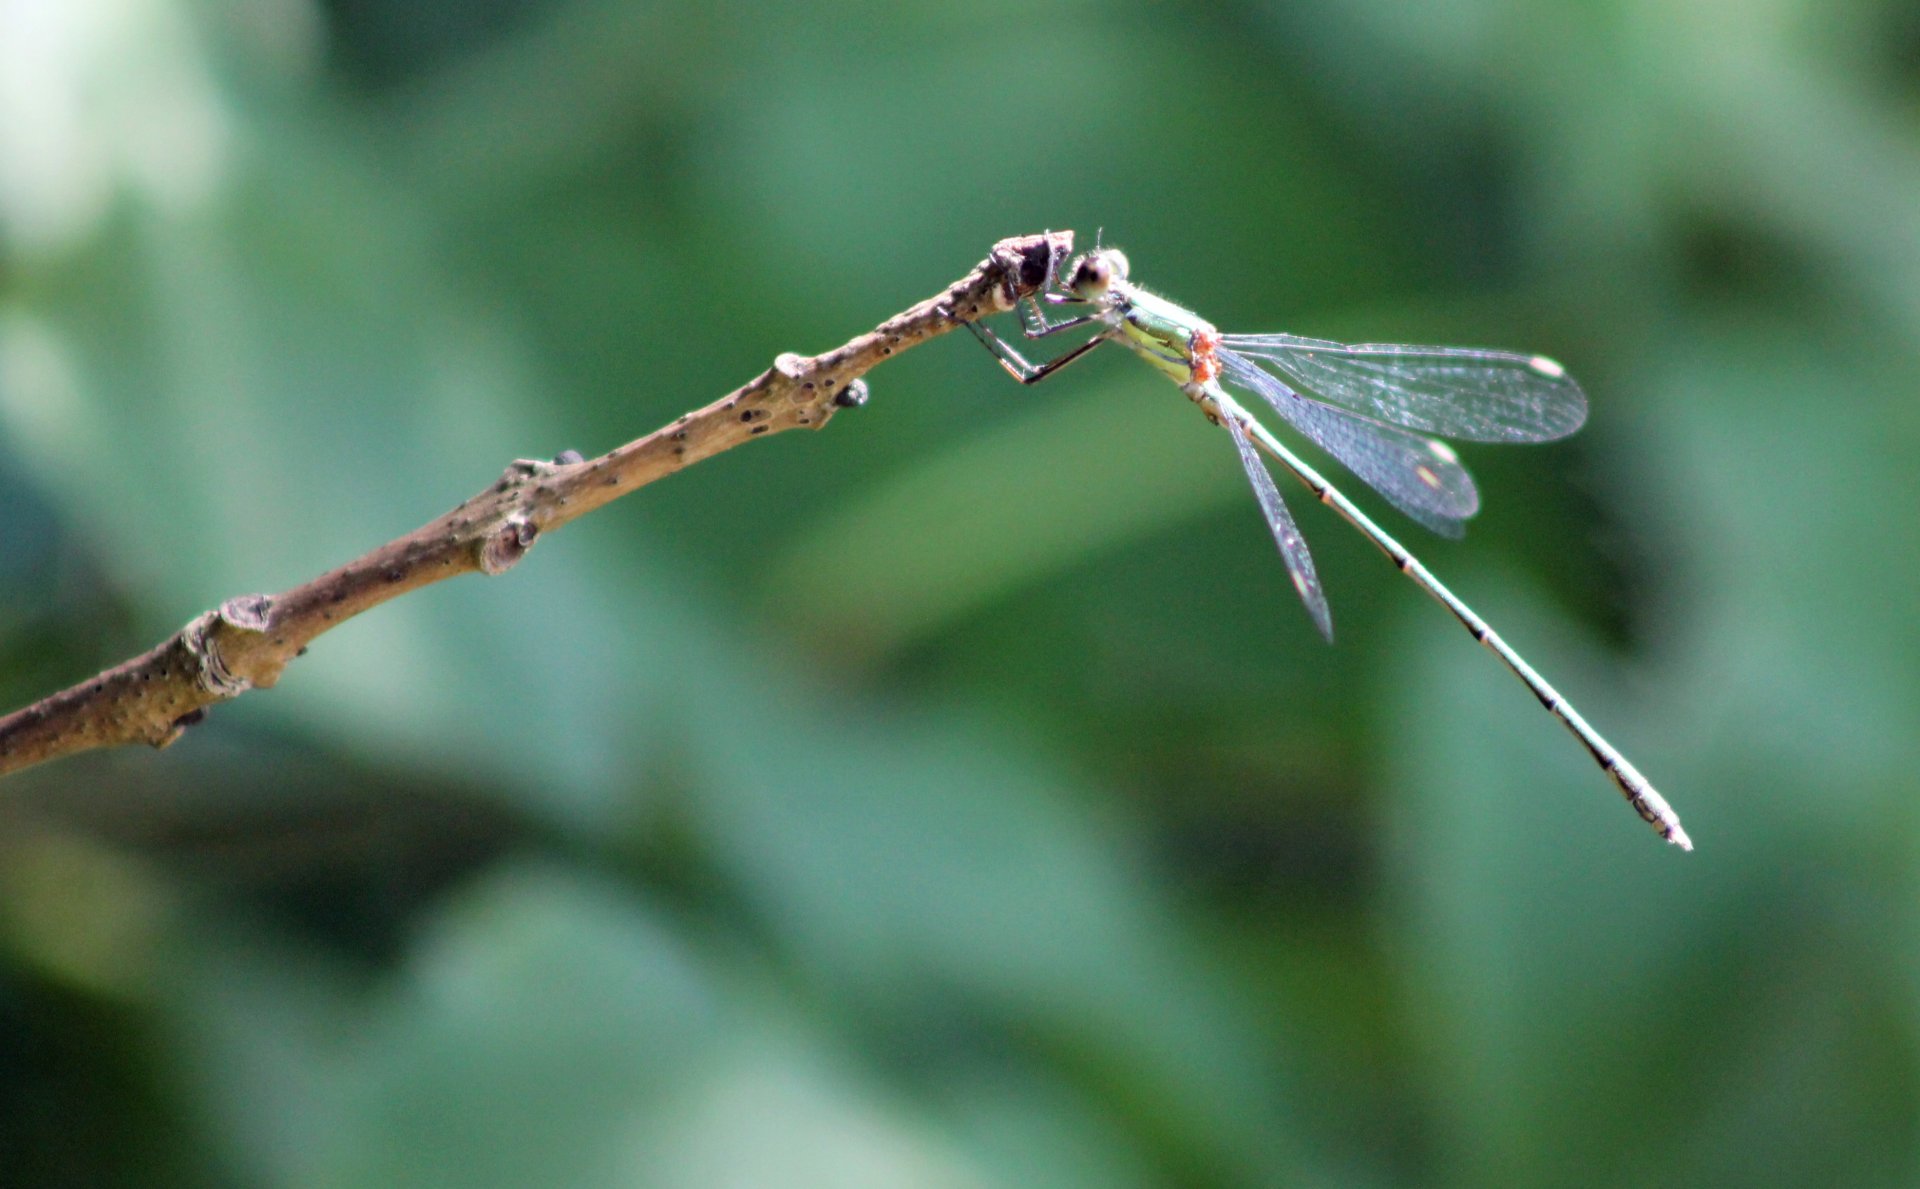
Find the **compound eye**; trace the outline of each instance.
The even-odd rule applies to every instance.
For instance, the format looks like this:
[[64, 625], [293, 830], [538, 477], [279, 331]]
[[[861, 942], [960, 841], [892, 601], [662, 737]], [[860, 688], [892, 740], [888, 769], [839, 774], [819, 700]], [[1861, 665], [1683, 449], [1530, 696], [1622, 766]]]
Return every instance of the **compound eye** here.
[[1125, 281], [1129, 275], [1130, 263], [1127, 257], [1118, 249], [1107, 249], [1101, 254], [1105, 257], [1108, 273], [1109, 283], [1113, 281]]
[[1069, 284], [1070, 289], [1083, 296], [1094, 295], [1107, 289], [1113, 280], [1111, 267], [1104, 254], [1096, 252], [1081, 257], [1074, 264]]

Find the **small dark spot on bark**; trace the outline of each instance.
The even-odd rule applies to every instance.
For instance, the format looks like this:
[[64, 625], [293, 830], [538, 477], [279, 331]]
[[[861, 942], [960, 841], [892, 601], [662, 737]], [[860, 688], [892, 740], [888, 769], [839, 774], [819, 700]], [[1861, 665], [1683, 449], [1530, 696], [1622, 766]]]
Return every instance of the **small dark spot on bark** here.
[[746, 422], [751, 422], [754, 418], [754, 411], [750, 409], [741, 412], [739, 416], [741, 421]]
[[400, 568], [396, 567], [390, 569], [385, 572], [384, 576], [387, 582], [396, 583], [402, 581], [405, 577], [405, 571]]

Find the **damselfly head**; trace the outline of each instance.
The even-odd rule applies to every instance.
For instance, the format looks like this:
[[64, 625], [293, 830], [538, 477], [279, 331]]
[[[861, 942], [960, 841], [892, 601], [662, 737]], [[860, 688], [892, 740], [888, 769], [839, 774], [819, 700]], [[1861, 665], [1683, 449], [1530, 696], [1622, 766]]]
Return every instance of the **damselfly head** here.
[[1077, 297], [1092, 299], [1102, 296], [1114, 283], [1127, 281], [1129, 262], [1123, 252], [1115, 248], [1098, 248], [1079, 257], [1072, 263], [1067, 280], [1067, 286]]

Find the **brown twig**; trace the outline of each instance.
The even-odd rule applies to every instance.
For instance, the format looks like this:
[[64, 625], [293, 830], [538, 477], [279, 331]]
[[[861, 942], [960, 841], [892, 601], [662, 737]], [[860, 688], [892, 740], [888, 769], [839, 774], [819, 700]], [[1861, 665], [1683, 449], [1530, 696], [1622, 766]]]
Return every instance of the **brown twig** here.
[[516, 460], [492, 486], [425, 526], [283, 594], [238, 596], [197, 617], [153, 650], [0, 719], [0, 774], [93, 748], [142, 742], [165, 748], [216, 703], [276, 683], [285, 667], [317, 636], [363, 611], [430, 583], [464, 573], [500, 574], [515, 564], [542, 535], [625, 494], [749, 440], [794, 428], [821, 428], [839, 410], [864, 400], [863, 374], [889, 357], [976, 318], [1007, 310], [1043, 283], [1072, 247], [1071, 231], [1002, 240], [978, 267], [945, 290], [832, 351], [811, 358], [782, 354], [768, 371], [714, 403], [595, 459]]

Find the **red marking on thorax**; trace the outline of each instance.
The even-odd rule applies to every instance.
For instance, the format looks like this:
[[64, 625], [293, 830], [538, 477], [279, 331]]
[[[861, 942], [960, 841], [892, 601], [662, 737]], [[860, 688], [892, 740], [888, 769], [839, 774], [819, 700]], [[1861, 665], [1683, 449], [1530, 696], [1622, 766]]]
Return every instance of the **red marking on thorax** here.
[[1194, 330], [1190, 338], [1189, 349], [1191, 370], [1195, 382], [1203, 385], [1211, 383], [1219, 376], [1220, 366], [1215, 353], [1221, 340], [1218, 332], [1210, 328]]

